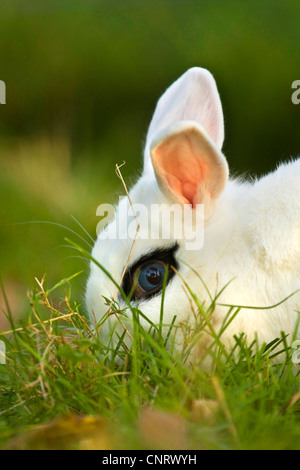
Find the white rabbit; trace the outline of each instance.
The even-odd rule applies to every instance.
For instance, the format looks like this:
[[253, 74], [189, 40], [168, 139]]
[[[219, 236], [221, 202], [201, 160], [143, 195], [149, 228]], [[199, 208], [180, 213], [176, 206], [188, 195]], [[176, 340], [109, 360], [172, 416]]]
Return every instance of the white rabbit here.
[[[164, 301], [164, 324], [171, 323], [175, 314], [177, 323], [183, 324], [193, 319], [192, 304], [186, 285], [202, 301], [209, 305], [209, 296], [203, 281], [213, 296], [228, 284], [219, 297], [212, 318], [213, 324], [217, 331], [228, 312], [228, 307], [219, 304], [266, 307], [281, 303], [272, 309], [243, 308], [222, 335], [222, 340], [229, 347], [235, 334], [243, 332], [250, 341], [257, 336], [260, 342], [270, 342], [284, 331], [291, 339], [297, 323], [300, 294], [295, 294], [283, 303], [281, 301], [300, 288], [300, 160], [295, 160], [281, 165], [272, 173], [250, 183], [237, 179], [229, 179], [227, 160], [221, 152], [224, 136], [224, 128], [222, 108], [214, 78], [207, 70], [195, 67], [190, 69], [169, 87], [158, 101], [146, 138], [143, 174], [129, 193], [130, 199], [122, 199], [116, 211], [116, 217], [108, 229], [118, 229], [119, 234], [127, 231], [129, 204], [140, 204], [149, 209], [152, 204], [164, 204], [170, 207], [175, 202], [181, 205], [190, 204], [190, 212], [194, 212], [197, 204], [204, 204], [204, 242], [202, 248], [186, 249], [185, 240], [177, 239], [174, 232], [167, 238], [150, 239], [136, 238], [126, 272], [121, 284], [127, 295], [135, 282], [136, 286], [132, 301], [154, 323], [159, 323], [163, 277], [166, 264], [173, 265], [177, 271], [169, 270]], [[120, 236], [114, 239], [99, 236], [91, 255], [119, 282], [127, 262], [133, 240]], [[114, 298], [117, 287], [95, 263], [91, 261], [91, 269], [86, 291], [87, 308], [92, 322], [102, 319], [109, 308], [103, 297]], [[141, 233], [149, 222], [142, 210], [138, 217]], [[112, 314], [101, 331], [106, 333], [110, 326], [119, 320]], [[122, 308], [126, 305], [119, 293], [116, 299]]]

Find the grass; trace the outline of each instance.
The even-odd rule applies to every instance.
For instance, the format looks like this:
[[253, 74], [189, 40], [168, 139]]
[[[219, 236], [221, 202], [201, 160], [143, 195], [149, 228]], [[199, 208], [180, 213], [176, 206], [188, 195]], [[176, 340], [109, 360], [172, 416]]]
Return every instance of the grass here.
[[[116, 448], [176, 447], [213, 449], [250, 448], [299, 448], [299, 420], [298, 416], [299, 378], [291, 359], [284, 335], [266, 346], [247, 345], [243, 336], [235, 339], [234, 354], [226, 353], [210, 322], [214, 302], [208, 310], [198, 303], [201, 321], [196, 332], [185, 331], [187, 342], [182, 355], [172, 349], [172, 338], [179, 328], [169, 325], [168, 345], [162, 337], [163, 305], [160, 324], [143, 329], [138, 321], [142, 311], [133, 310], [133, 342], [128, 350], [121, 336], [116, 347], [102, 342], [91, 329], [80, 298], [84, 275], [71, 276], [83, 267], [77, 257], [64, 257], [65, 249], [61, 244], [62, 224], [78, 229], [70, 213], [94, 235], [97, 223], [96, 208], [100, 203], [112, 200], [119, 189], [112, 162], [127, 162], [124, 170], [132, 181], [138, 177], [142, 142], [158, 96], [177, 77], [190, 66], [206, 66], [215, 75], [222, 96], [227, 132], [224, 151], [234, 172], [266, 173], [274, 167], [278, 160], [298, 153], [299, 108], [291, 103], [291, 84], [298, 74], [298, 56], [296, 46], [300, 34], [294, 2], [282, 2], [273, 0], [271, 9], [260, 1], [253, 9], [253, 2], [227, 2], [227, 8], [218, 9], [218, 2], [171, 2], [145, 2], [137, 8], [137, 2], [92, 2], [76, 2], [45, 0], [39, 7], [25, 6], [18, 0], [1, 3], [1, 77], [7, 84], [7, 105], [1, 107], [0, 186], [1, 212], [0, 239], [0, 268], [11, 309], [0, 291], [0, 331], [3, 307], [10, 322], [9, 333], [1, 332], [0, 339], [6, 342], [7, 364], [0, 366], [0, 441], [3, 448]], [[203, 353], [213, 359], [210, 371], [188, 363], [189, 348], [203, 328], [210, 330], [212, 347]], [[276, 346], [287, 352], [281, 365], [270, 363]], [[228, 307], [228, 320], [239, 313], [239, 306]], [[33, 273], [39, 280], [26, 299], [27, 286], [32, 285]], [[24, 314], [22, 320], [15, 321], [11, 313]], [[258, 141], [263, 158], [256, 158]], [[153, 48], [153, 41], [159, 41], [161, 48]], [[190, 25], [183, 32], [182, 22]], [[63, 273], [68, 279], [60, 282]], [[119, 305], [113, 304], [116, 313]]]
[[[143, 313], [127, 301], [127, 307], [121, 311], [118, 304], [107, 299], [111, 314], [117, 314], [118, 318], [132, 318], [130, 346], [126, 340], [126, 329], [113, 341], [116, 331], [112, 333], [110, 341], [104, 344], [101, 339], [101, 321], [96, 330], [92, 328], [82, 306], [72, 300], [71, 285], [78, 274], [47, 288], [45, 278], [38, 280], [36, 286], [28, 295], [29, 302], [26, 317], [15, 323], [7, 303], [6, 314], [10, 322], [10, 330], [1, 333], [0, 339], [6, 343], [7, 363], [0, 365], [0, 442], [2, 448], [15, 449], [219, 449], [300, 449], [299, 372], [291, 359], [291, 352], [284, 334], [270, 343], [258, 346], [257, 340], [248, 345], [243, 335], [237, 336], [232, 351], [226, 351], [222, 343], [222, 333], [242, 307], [228, 307], [228, 315], [219, 334], [214, 330], [211, 318], [217, 298], [211, 299], [211, 305], [205, 308], [191, 291], [197, 306], [197, 321], [193, 328], [183, 330], [175, 321], [169, 326], [163, 325], [163, 302], [159, 326], [149, 322], [144, 328], [139, 320]], [[197, 362], [189, 361], [192, 346], [205, 331], [211, 336], [211, 345], [203, 350]], [[180, 327], [185, 339], [182, 350], [177, 351], [173, 343]], [[280, 364], [275, 364], [272, 360], [280, 352], [285, 352]], [[64, 298], [54, 301], [56, 291], [64, 288]], [[212, 365], [209, 369], [201, 368], [201, 363], [209, 357]], [[87, 253], [76, 244], [82, 255]], [[163, 337], [162, 332], [166, 327], [168, 331]]]
[[[128, 314], [132, 319], [132, 343], [128, 346], [126, 331], [114, 342], [103, 343], [99, 324], [99, 337], [91, 327], [82, 302], [77, 302], [80, 286], [84, 285], [84, 273], [73, 274], [82, 269], [81, 259], [74, 257], [62, 265], [56, 249], [61, 243], [62, 226], [67, 214], [74, 212], [82, 225], [89, 227], [86, 220], [93, 220], [94, 211], [85, 213], [86, 207], [96, 208], [98, 201], [88, 198], [83, 185], [78, 185], [79, 175], [69, 169], [67, 145], [56, 145], [54, 153], [49, 142], [37, 147], [20, 146], [20, 154], [6, 160], [6, 186], [1, 186], [3, 201], [8, 200], [6, 222], [52, 219], [52, 223], [18, 225], [16, 230], [3, 226], [2, 263], [8, 267], [3, 272], [5, 286], [17, 276], [27, 285], [32, 272], [38, 272], [36, 284], [28, 296], [22, 319], [16, 321], [12, 314], [16, 309], [14, 305], [10, 308], [11, 294], [4, 309], [10, 324], [7, 331], [0, 332], [0, 340], [5, 341], [7, 357], [6, 365], [0, 365], [0, 447], [12, 449], [94, 448], [103, 449], [300, 449], [299, 394], [299, 377], [284, 335], [267, 345], [247, 344], [243, 335], [235, 338], [234, 350], [227, 352], [222, 343], [222, 335], [215, 333], [211, 318], [218, 296], [210, 297], [211, 304], [205, 308], [186, 284], [186, 290], [197, 305], [197, 327], [192, 330], [177, 325], [176, 320], [166, 328], [169, 334], [162, 336], [164, 306], [162, 300], [159, 324], [143, 328], [139, 320], [144, 314], [130, 305], [121, 311], [116, 303], [107, 302], [122, 321]], [[40, 213], [36, 210], [41, 193], [31, 180], [31, 174], [45, 174], [48, 167], [48, 154], [54, 168], [48, 176], [48, 186], [44, 187], [43, 206]], [[197, 364], [190, 364], [190, 349], [206, 330], [212, 338], [211, 347], [204, 349]], [[68, 181], [71, 193], [68, 206], [60, 211], [61, 199], [51, 192], [58, 179]], [[90, 261], [89, 252], [76, 243], [68, 241], [76, 255]], [[228, 315], [220, 333], [241, 310], [242, 306], [228, 306]], [[180, 328], [186, 340], [182, 351], [176, 351], [173, 342]], [[282, 349], [285, 353], [282, 363], [274, 364], [271, 359]], [[75, 223], [64, 232], [72, 238], [79, 223]], [[14, 170], [15, 158], [22, 166], [22, 179]], [[209, 357], [213, 365], [208, 371], [199, 366]], [[81, 167], [77, 171], [86, 183], [91, 180]], [[29, 156], [36, 171], [25, 171]], [[66, 279], [57, 282], [62, 271], [67, 272]], [[13, 191], [7, 193], [7, 188], [19, 188], [20, 194]], [[51, 208], [43, 207], [51, 195]], [[104, 200], [105, 186], [97, 196]], [[51, 265], [47, 277], [40, 275]], [[20, 226], [25, 236], [20, 243]], [[29, 193], [26, 188], [34, 188], [35, 194]], [[59, 162], [54, 159], [53, 154], [59, 155]], [[45, 246], [48, 256], [45, 263]], [[22, 218], [15, 217], [22, 212]]]

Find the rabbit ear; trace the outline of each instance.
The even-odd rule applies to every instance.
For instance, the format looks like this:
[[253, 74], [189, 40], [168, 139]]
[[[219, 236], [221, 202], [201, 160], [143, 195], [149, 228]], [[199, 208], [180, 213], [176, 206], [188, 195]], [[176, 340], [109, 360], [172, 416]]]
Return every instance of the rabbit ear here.
[[176, 81], [167, 89], [158, 102], [151, 122], [149, 128], [146, 140], [145, 157], [145, 171], [151, 170], [151, 165], [149, 147], [152, 140], [156, 133], [176, 122], [186, 120], [194, 121], [201, 125], [212, 140], [221, 148], [224, 140], [224, 128], [222, 108], [216, 84], [214, 78], [208, 70], [201, 68], [195, 67], [188, 70]]
[[203, 127], [193, 121], [183, 121], [173, 124], [156, 135], [152, 141], [150, 147], [151, 158], [153, 167], [158, 184], [163, 193], [173, 200], [185, 204], [192, 204], [193, 208], [197, 204], [205, 204], [205, 211], [207, 215], [211, 208], [213, 203], [223, 190], [228, 179], [228, 166], [225, 157], [213, 141], [206, 133]]

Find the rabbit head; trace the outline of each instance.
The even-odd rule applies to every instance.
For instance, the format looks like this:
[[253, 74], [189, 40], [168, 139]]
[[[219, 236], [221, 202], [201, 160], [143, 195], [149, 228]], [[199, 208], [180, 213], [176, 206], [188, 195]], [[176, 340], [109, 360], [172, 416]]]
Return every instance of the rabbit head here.
[[[268, 342], [279, 336], [281, 330], [292, 333], [296, 323], [297, 296], [271, 309], [263, 309], [279, 302], [299, 287], [296, 275], [300, 267], [299, 224], [293, 216], [300, 209], [294, 201], [291, 209], [286, 182], [297, 187], [293, 164], [282, 165], [276, 172], [252, 183], [229, 178], [228, 164], [221, 150], [224, 138], [224, 127], [222, 107], [214, 78], [207, 70], [195, 67], [186, 72], [166, 90], [158, 102], [146, 137], [143, 174], [126, 197], [122, 198], [116, 210], [114, 219], [99, 236], [91, 255], [104, 269], [92, 260], [86, 292], [87, 306], [92, 323], [102, 320], [108, 310], [108, 299], [115, 298], [121, 308], [127, 305], [108, 272], [145, 317], [157, 325], [160, 319], [163, 286], [164, 290], [164, 324], [170, 324], [175, 316], [177, 324], [186, 325], [192, 321], [195, 313], [194, 299], [189, 295], [192, 291], [205, 307], [218, 294], [218, 301], [214, 307], [212, 322], [216, 330], [222, 326], [230, 305], [245, 305], [223, 334], [224, 342], [230, 344], [234, 334], [244, 332], [250, 340], [258, 334], [259, 340]], [[100, 332], [104, 334], [113, 326], [119, 328], [117, 315], [109, 315]], [[260, 310], [247, 307], [258, 306]]]

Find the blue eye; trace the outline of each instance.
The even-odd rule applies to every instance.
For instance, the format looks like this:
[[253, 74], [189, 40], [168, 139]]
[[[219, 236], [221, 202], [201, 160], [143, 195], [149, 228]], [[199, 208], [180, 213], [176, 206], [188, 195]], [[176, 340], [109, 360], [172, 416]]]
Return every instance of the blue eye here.
[[138, 286], [146, 292], [149, 292], [158, 289], [162, 287], [164, 278], [165, 270], [166, 269], [164, 265], [158, 262], [151, 262], [141, 268], [138, 277]]
[[123, 291], [128, 298], [134, 301], [144, 299], [149, 299], [153, 296], [159, 294], [163, 287], [165, 277], [167, 286], [168, 284], [175, 274], [179, 267], [178, 263], [174, 255], [178, 248], [178, 244], [177, 244], [168, 248], [158, 248], [148, 253], [140, 258], [131, 266], [125, 272], [122, 284]]

